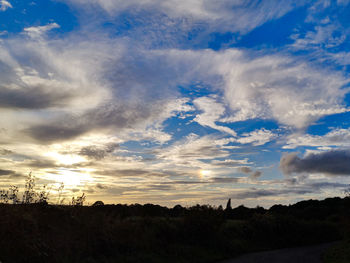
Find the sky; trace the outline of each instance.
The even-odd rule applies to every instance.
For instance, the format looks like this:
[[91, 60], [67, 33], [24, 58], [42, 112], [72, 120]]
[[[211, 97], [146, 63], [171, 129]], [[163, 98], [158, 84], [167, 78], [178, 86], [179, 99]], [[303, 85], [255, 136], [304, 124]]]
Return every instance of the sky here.
[[88, 202], [102, 200], [106, 203], [153, 203], [171, 207], [177, 204], [188, 206], [198, 204], [225, 205], [229, 197], [233, 205], [260, 206], [269, 207], [275, 203], [288, 204], [302, 200], [341, 196], [350, 185], [350, 0], [295, 1], [291, 0], [61, 0], [0, 0], [0, 188], [5, 189], [12, 185], [23, 187], [26, 176], [30, 171], [37, 179], [37, 187], [48, 185], [53, 203], [60, 183], [64, 183], [64, 194], [67, 199], [86, 193]]

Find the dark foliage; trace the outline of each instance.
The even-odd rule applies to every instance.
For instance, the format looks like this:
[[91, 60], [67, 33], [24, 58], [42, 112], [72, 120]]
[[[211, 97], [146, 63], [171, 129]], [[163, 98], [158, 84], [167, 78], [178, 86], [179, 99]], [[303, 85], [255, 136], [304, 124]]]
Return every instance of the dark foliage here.
[[245, 252], [326, 242], [342, 238], [341, 233], [346, 233], [350, 207], [350, 199], [331, 198], [322, 201], [308, 200], [289, 206], [277, 205], [268, 210], [258, 207], [253, 209], [240, 206], [230, 210], [203, 205], [186, 208], [178, 205], [171, 209], [157, 205], [148, 204], [144, 205], [105, 205], [101, 202], [93, 206], [71, 206], [32, 204], [0, 204], [0, 262], [150, 262], [213, 262]]

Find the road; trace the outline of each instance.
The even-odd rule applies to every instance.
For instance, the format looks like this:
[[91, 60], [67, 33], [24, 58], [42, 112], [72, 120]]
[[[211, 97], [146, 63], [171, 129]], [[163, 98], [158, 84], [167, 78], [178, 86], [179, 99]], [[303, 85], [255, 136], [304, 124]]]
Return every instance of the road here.
[[335, 244], [334, 242], [330, 243], [312, 246], [295, 248], [290, 248], [270, 251], [253, 253], [243, 255], [234, 259], [224, 261], [221, 263], [322, 263], [321, 257], [323, 252], [324, 252], [330, 247]]

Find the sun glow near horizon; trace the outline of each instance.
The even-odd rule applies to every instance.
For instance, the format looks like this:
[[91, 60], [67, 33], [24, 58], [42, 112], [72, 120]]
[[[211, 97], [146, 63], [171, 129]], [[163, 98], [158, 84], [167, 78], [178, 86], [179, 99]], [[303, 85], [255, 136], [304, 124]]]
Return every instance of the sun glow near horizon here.
[[203, 169], [199, 171], [200, 175], [201, 178], [206, 179], [211, 177], [212, 173], [212, 172], [211, 170], [207, 170]]
[[57, 183], [63, 183], [65, 187], [81, 187], [85, 185], [93, 182], [94, 180], [93, 178], [88, 171], [80, 170], [75, 171], [66, 169], [57, 169], [56, 173], [49, 173], [45, 175], [46, 179], [54, 181]]

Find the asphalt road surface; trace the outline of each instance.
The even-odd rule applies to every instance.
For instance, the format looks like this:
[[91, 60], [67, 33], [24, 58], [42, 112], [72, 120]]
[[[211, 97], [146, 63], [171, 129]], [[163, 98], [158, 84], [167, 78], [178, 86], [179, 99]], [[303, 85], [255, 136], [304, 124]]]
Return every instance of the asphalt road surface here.
[[322, 263], [322, 254], [330, 247], [335, 244], [334, 242], [330, 243], [312, 246], [295, 248], [290, 248], [270, 251], [253, 253], [244, 255], [230, 260], [223, 261], [222, 263]]

